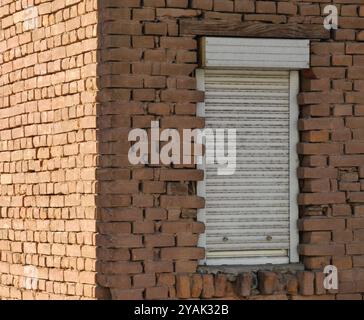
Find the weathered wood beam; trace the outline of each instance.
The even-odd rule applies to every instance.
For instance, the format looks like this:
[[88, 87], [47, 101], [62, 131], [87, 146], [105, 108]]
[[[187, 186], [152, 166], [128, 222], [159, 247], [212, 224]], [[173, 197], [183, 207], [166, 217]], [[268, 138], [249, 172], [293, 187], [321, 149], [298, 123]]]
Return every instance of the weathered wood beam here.
[[290, 23], [286, 24], [274, 24], [255, 22], [223, 21], [225, 20], [216, 21], [212, 20], [203, 20], [181, 19], [180, 22], [180, 31], [182, 35], [218, 36], [243, 37], [263, 37], [267, 38], [306, 39], [330, 39], [330, 32], [325, 29], [323, 25], [303, 24]]

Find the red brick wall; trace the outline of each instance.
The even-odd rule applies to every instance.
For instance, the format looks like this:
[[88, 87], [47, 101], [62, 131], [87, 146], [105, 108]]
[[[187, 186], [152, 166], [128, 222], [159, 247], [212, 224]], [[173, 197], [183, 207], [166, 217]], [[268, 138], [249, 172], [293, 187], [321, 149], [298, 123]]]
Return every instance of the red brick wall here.
[[[105, 288], [104, 297], [116, 299], [207, 298], [268, 299], [361, 299], [364, 292], [364, 251], [363, 241], [364, 223], [364, 125], [363, 93], [364, 45], [359, 42], [364, 39], [364, 7], [359, 0], [252, 1], [248, 0], [110, 0], [103, 1], [102, 54], [103, 70], [108, 70], [101, 78], [102, 89], [100, 158], [102, 165], [99, 184], [99, 260], [99, 285]], [[277, 24], [296, 23], [316, 24], [323, 28], [323, 7], [333, 3], [338, 6], [340, 17], [338, 31], [332, 32], [331, 39], [323, 41], [313, 40], [311, 44], [311, 69], [301, 72], [300, 119], [298, 124], [301, 140], [298, 150], [301, 161], [299, 172], [301, 191], [298, 201], [300, 206], [300, 245], [299, 250], [304, 271], [263, 271], [211, 274], [198, 272], [198, 260], [204, 256], [203, 249], [197, 247], [199, 233], [204, 233], [204, 226], [196, 220], [197, 209], [203, 207], [203, 199], [196, 196], [196, 181], [203, 179], [203, 174], [192, 166], [182, 165], [171, 168], [156, 166], [131, 166], [127, 159], [127, 135], [131, 128], [149, 128], [151, 120], [160, 120], [161, 126], [177, 129], [203, 127], [203, 120], [196, 117], [196, 103], [204, 98], [196, 89], [195, 69], [198, 65], [198, 36], [181, 36], [179, 20], [183, 18], [206, 20], [255, 21]], [[339, 268], [339, 291], [328, 293], [323, 287], [323, 266], [333, 264]]]
[[[24, 31], [19, 20], [24, 1], [3, 0], [0, 9], [1, 28], [0, 37], [1, 98], [0, 107], [0, 182], [0, 298], [57, 298], [142, 299], [183, 298], [284, 299], [361, 299], [364, 292], [364, 128], [363, 94], [364, 48], [364, 9], [359, 0], [294, 0], [290, 1], [206, 0], [98, 0], [45, 1], [35, 1], [41, 17], [41, 24], [35, 31]], [[196, 196], [196, 184], [204, 175], [193, 166], [182, 165], [169, 168], [158, 166], [131, 166], [126, 155], [131, 144], [126, 139], [131, 128], [149, 128], [151, 120], [160, 120], [161, 126], [178, 129], [204, 127], [203, 119], [196, 118], [196, 102], [203, 100], [203, 94], [196, 90], [195, 70], [198, 64], [198, 36], [180, 36], [179, 19], [256, 21], [276, 24], [303, 23], [322, 25], [324, 5], [335, 3], [340, 12], [339, 30], [332, 33], [330, 40], [311, 42], [311, 69], [301, 73], [300, 118], [301, 143], [298, 149], [301, 159], [301, 167], [298, 173], [302, 192], [298, 200], [300, 207], [300, 256], [305, 271], [268, 269], [214, 274], [198, 270], [198, 260], [204, 256], [203, 249], [197, 247], [198, 235], [204, 232], [204, 226], [197, 221], [197, 210], [205, 205], [203, 199]], [[334, 263], [339, 269], [339, 291], [328, 293], [322, 287], [322, 267]], [[22, 288], [25, 265], [34, 265], [38, 270], [37, 291]]]
[[[0, 224], [0, 299], [32, 299], [95, 298], [95, 287], [96, 256], [95, 235], [96, 231], [95, 182], [97, 150], [96, 133], [96, 96], [97, 2], [88, 0], [24, 1], [2, 0], [0, 6]], [[23, 24], [27, 5], [36, 5], [38, 12], [38, 21], [34, 30]], [[32, 285], [25, 281], [25, 276], [34, 276], [39, 279]], [[37, 271], [28, 273], [28, 266]]]

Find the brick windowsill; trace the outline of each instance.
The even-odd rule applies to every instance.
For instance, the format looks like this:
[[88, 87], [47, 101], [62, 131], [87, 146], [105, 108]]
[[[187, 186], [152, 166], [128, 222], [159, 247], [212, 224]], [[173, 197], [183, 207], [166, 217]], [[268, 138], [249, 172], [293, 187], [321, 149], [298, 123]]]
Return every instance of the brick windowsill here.
[[210, 273], [214, 274], [221, 273], [228, 274], [232, 276], [235, 276], [243, 272], [271, 271], [282, 272], [289, 272], [304, 271], [304, 265], [300, 263], [294, 263], [290, 264], [285, 264], [275, 265], [271, 264], [259, 265], [232, 265], [210, 266], [198, 266], [198, 272], [203, 273]]

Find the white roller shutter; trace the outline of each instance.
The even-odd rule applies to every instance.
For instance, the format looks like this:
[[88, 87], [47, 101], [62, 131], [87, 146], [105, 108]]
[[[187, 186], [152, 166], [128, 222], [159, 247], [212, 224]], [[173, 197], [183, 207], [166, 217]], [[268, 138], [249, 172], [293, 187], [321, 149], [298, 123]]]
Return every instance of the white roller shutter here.
[[235, 175], [217, 175], [217, 165], [205, 164], [205, 180], [199, 186], [199, 193], [206, 198], [206, 207], [199, 214], [206, 226], [206, 231], [202, 241], [206, 249], [206, 264], [236, 264], [289, 263], [290, 259], [290, 251], [296, 244], [296, 235], [292, 236], [291, 231], [296, 222], [296, 212], [292, 215], [296, 201], [292, 204], [289, 198], [297, 192], [296, 187], [297, 181], [291, 181], [298, 163], [291, 163], [295, 156], [295, 146], [291, 143], [297, 133], [290, 133], [296, 113], [289, 108], [292, 100], [292, 78], [296, 72], [278, 70], [210, 69], [200, 71], [199, 82], [205, 92], [205, 100], [201, 114], [206, 118], [206, 128], [237, 128], [237, 165]]

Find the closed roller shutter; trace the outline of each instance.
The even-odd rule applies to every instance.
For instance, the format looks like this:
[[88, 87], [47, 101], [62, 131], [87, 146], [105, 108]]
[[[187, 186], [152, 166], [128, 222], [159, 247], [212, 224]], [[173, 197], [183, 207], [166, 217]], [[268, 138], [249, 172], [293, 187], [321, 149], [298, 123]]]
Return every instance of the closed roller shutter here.
[[244, 258], [249, 263], [249, 257], [253, 257], [253, 262], [259, 262], [259, 257], [263, 258], [264, 262], [279, 263], [289, 262], [290, 237], [290, 77], [290, 71], [217, 70], [207, 69], [204, 73], [205, 107], [206, 128], [237, 128], [237, 163], [235, 175], [217, 175], [217, 165], [207, 164], [205, 168], [204, 192], [206, 201], [206, 207], [204, 212], [206, 227], [205, 242], [207, 259]]

